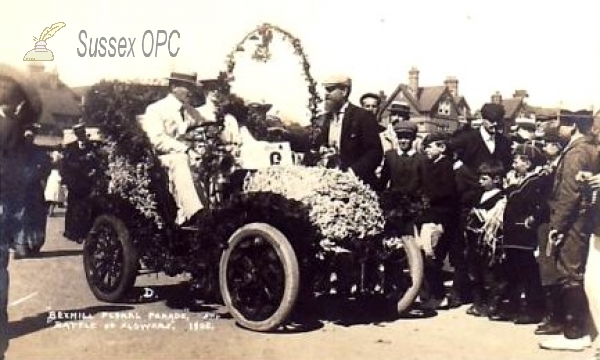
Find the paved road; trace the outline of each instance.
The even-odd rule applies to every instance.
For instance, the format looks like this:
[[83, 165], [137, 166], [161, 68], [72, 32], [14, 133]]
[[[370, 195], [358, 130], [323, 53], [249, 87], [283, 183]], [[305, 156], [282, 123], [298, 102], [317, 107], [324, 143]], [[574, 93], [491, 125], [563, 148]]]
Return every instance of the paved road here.
[[[393, 319], [363, 304], [324, 300], [318, 301], [302, 315], [296, 316], [296, 326], [279, 333], [269, 334], [251, 332], [237, 327], [224, 308], [207, 306], [185, 310], [186, 289], [179, 285], [184, 279], [153, 275], [138, 276], [135, 295], [127, 303], [109, 304], [98, 302], [88, 289], [82, 267], [81, 246], [62, 239], [63, 217], [49, 218], [48, 239], [41, 258], [11, 261], [10, 320], [12, 338], [7, 360], [41, 359], [45, 360], [156, 359], [346, 359], [445, 359], [538, 359], [543, 360], [592, 359], [592, 349], [581, 353], [550, 352], [538, 349], [539, 338], [533, 335], [534, 326], [517, 326], [507, 323], [496, 323], [465, 315], [465, 307], [439, 313], [427, 318]], [[151, 292], [155, 292], [153, 298], [144, 298]]]

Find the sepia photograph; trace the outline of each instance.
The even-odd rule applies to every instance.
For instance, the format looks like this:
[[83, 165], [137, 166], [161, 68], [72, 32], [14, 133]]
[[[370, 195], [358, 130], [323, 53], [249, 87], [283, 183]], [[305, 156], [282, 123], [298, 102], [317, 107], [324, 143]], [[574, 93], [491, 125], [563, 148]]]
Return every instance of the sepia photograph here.
[[3, 4], [0, 61], [0, 360], [165, 360], [451, 359], [600, 360], [600, 36], [600, 3], [594, 0], [410, 1], [273, 0], [65, 1], [22, 0]]

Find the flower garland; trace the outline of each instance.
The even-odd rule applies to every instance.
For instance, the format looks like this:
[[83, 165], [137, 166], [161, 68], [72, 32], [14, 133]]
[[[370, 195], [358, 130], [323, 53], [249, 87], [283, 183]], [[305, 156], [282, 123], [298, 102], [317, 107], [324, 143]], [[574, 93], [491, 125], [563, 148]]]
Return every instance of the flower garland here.
[[145, 218], [153, 220], [159, 229], [163, 228], [165, 224], [163, 219], [159, 214], [156, 196], [150, 189], [150, 184], [151, 178], [150, 173], [152, 165], [150, 161], [143, 161], [136, 164], [131, 163], [127, 157], [117, 154], [116, 149], [116, 145], [113, 141], [104, 146], [108, 154], [108, 167], [106, 174], [108, 177], [108, 194], [115, 194], [126, 200], [134, 206]]
[[334, 169], [296, 166], [276, 166], [261, 170], [246, 179], [244, 186], [244, 192], [270, 192], [282, 195], [287, 198], [299, 201], [308, 207], [310, 220], [319, 230], [324, 239], [337, 243], [341, 243], [355, 239], [361, 240], [368, 239], [378, 234], [383, 230], [385, 222], [376, 193], [372, 190], [353, 174]]
[[135, 117], [143, 113], [149, 104], [165, 96], [168, 90], [165, 86], [117, 81], [101, 81], [88, 91], [85, 101], [83, 118], [89, 126], [96, 126], [100, 128], [105, 140], [105, 147], [104, 151], [107, 155], [105, 170], [108, 184], [107, 195], [116, 194], [126, 200], [146, 218], [159, 228], [163, 228], [165, 224], [167, 208], [174, 205], [169, 200], [168, 190], [163, 186], [164, 180], [159, 162], [152, 150], [151, 143]]
[[220, 79], [229, 82], [233, 81], [233, 73], [236, 64], [235, 59], [235, 53], [245, 51], [244, 44], [249, 40], [258, 40], [251, 59], [267, 63], [272, 57], [269, 47], [273, 39], [273, 32], [281, 34], [284, 41], [288, 41], [294, 49], [294, 54], [300, 57], [300, 60], [304, 77], [308, 84], [307, 87], [310, 95], [308, 101], [308, 108], [311, 114], [311, 121], [315, 121], [318, 111], [318, 107], [322, 100], [317, 91], [317, 84], [310, 72], [310, 64], [300, 40], [289, 32], [278, 26], [267, 23], [263, 23], [254, 30], [245, 35], [244, 37], [227, 56], [227, 63], [226, 72], [220, 74]]

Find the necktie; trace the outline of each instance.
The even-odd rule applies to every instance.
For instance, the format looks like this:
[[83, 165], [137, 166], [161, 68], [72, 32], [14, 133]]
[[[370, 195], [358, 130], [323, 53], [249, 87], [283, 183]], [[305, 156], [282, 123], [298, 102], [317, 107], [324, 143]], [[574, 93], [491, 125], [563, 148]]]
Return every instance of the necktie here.
[[179, 110], [180, 116], [181, 114], [181, 119], [184, 120], [185, 120], [185, 115], [184, 117], [185, 110], [184, 106], [181, 106]]

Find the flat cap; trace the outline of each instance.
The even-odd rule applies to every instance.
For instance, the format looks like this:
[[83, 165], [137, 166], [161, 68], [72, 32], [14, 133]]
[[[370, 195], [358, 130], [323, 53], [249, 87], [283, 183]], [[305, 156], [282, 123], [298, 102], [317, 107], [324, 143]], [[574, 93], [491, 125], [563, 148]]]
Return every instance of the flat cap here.
[[399, 138], [404, 137], [414, 138], [416, 137], [417, 129], [418, 131], [417, 126], [414, 122], [408, 121], [400, 121], [393, 124], [393, 129]]
[[425, 138], [422, 143], [423, 147], [427, 147], [430, 144], [436, 142], [442, 142], [446, 143], [449, 139], [449, 135], [447, 133], [441, 132], [435, 132], [428, 134]]
[[527, 157], [534, 167], [536, 166], [540, 166], [544, 164], [546, 160], [542, 152], [535, 146], [526, 142], [525, 144], [521, 144], [517, 145], [514, 151], [513, 155], [517, 155]]

